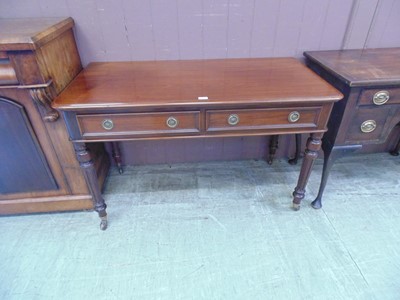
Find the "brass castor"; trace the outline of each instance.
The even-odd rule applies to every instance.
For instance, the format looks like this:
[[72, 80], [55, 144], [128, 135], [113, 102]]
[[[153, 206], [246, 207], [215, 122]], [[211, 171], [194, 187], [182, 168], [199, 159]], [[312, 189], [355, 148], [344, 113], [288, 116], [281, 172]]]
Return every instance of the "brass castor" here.
[[101, 217], [100, 229], [103, 230], [103, 231], [107, 229], [108, 224], [107, 217]]
[[294, 203], [292, 205], [293, 210], [296, 211], [300, 210], [300, 204]]

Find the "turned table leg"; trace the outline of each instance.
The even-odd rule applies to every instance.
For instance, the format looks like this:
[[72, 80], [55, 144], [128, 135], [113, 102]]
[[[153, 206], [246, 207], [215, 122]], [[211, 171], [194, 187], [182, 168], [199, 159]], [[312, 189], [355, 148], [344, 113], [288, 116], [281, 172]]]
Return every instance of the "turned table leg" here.
[[119, 144], [118, 142], [111, 142], [112, 156], [117, 166], [119, 173], [121, 174], [123, 173], [122, 162], [121, 155], [120, 151]]
[[79, 162], [81, 168], [82, 168], [91, 193], [93, 198], [94, 209], [98, 214], [101, 220], [100, 227], [101, 230], [105, 230], [107, 227], [107, 220], [106, 205], [101, 193], [93, 160], [88, 149], [87, 148], [85, 143], [78, 142], [74, 143], [74, 147], [77, 159]]
[[301, 134], [295, 134], [295, 154], [294, 158], [288, 160], [288, 163], [292, 165], [296, 165], [300, 156], [301, 146]]
[[307, 141], [305, 153], [300, 173], [297, 185], [293, 193], [293, 210], [299, 210], [301, 201], [305, 196], [305, 189], [315, 160], [318, 156], [318, 152], [320, 149], [322, 144], [321, 139], [324, 133], [312, 133]]
[[279, 139], [279, 135], [273, 135], [270, 137], [269, 150], [269, 156], [267, 162], [267, 163], [271, 165], [273, 162], [276, 152], [276, 151], [278, 147]]

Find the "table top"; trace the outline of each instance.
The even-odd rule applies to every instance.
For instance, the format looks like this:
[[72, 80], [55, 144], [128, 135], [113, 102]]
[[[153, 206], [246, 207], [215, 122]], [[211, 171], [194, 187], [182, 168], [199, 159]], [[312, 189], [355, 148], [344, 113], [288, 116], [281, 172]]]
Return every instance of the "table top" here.
[[351, 86], [367, 86], [379, 84], [382, 85], [396, 85], [400, 84], [400, 48], [383, 48], [379, 49], [367, 49], [345, 50], [319, 51], [308, 51], [304, 53], [306, 57], [326, 70], [330, 73], [340, 78], [347, 84]]
[[61, 33], [73, 27], [74, 23], [73, 18], [24, 18], [18, 19], [0, 19], [0, 50], [14, 51], [15, 50], [33, 50], [39, 47], [48, 41], [59, 35]]
[[342, 99], [342, 94], [294, 58], [253, 58], [249, 59], [230, 59], [171, 61], [121, 62], [105, 62], [93, 63], [86, 67], [59, 96], [53, 103], [53, 107], [63, 110], [77, 110], [81, 109], [137, 107], [192, 106], [245, 103], [252, 104], [279, 103], [285, 102], [292, 103], [335, 101]]

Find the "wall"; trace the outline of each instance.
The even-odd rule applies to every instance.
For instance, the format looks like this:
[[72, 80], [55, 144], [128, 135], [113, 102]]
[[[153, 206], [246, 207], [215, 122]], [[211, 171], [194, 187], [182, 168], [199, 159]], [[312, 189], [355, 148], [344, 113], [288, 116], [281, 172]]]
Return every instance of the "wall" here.
[[[304, 50], [393, 47], [400, 46], [400, 1], [396, 0], [185, 0], [16, 0], [10, 1], [0, 0], [0, 18], [72, 16], [76, 23], [75, 33], [79, 49], [84, 66], [93, 61], [157, 60], [249, 57], [301, 56]], [[214, 139], [186, 141], [142, 142], [126, 143], [121, 145], [127, 163], [171, 162], [216, 159], [262, 158], [267, 150], [268, 137], [253, 137], [252, 138]], [[292, 137], [283, 137], [278, 156], [288, 156], [292, 151]], [[392, 145], [383, 145], [375, 149], [384, 150]]]

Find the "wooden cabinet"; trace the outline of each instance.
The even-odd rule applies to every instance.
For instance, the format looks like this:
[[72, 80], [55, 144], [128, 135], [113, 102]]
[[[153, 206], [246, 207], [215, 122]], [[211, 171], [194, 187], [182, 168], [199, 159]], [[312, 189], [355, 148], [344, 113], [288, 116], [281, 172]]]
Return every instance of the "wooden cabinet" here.
[[335, 160], [342, 155], [356, 151], [366, 145], [381, 144], [386, 142], [396, 124], [400, 124], [400, 48], [330, 51], [317, 51], [305, 52], [308, 66], [342, 92], [345, 96], [343, 100], [335, 104], [328, 124], [328, 130], [324, 137], [322, 147], [324, 151], [324, 168], [319, 193], [312, 206], [320, 209], [322, 196], [330, 170]]
[[[51, 106], [52, 99], [63, 90], [82, 68], [72, 29], [74, 24], [71, 18], [53, 18], [49, 19], [0, 19], [0, 153], [1, 157], [0, 180], [0, 214], [7, 214], [72, 210], [93, 209], [92, 198], [84, 176], [75, 158], [73, 146], [69, 142], [64, 120]], [[109, 165], [107, 156], [102, 145], [93, 144], [92, 150], [97, 168], [97, 177], [101, 185], [103, 181]]]

